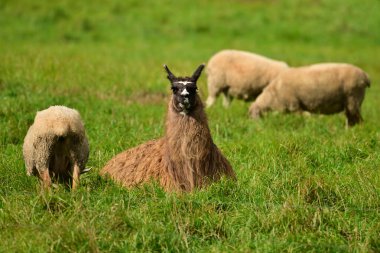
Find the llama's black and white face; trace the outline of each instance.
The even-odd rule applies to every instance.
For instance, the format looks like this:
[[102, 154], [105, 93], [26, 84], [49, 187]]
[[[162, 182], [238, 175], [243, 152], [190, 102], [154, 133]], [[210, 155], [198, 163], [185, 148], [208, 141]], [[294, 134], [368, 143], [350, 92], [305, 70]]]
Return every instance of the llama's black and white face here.
[[194, 106], [196, 97], [197, 89], [196, 83], [193, 82], [184, 78], [185, 79], [179, 80], [177, 80], [173, 82], [171, 87], [176, 104], [177, 108], [178, 108], [186, 114], [186, 112], [190, 111], [193, 106]]
[[165, 64], [164, 67], [168, 74], [168, 78], [171, 83], [171, 87], [173, 94], [173, 98], [176, 110], [183, 114], [187, 114], [193, 109], [196, 104], [197, 88], [197, 81], [204, 67], [204, 63], [197, 68], [197, 69], [191, 77], [177, 77], [172, 74], [167, 66]]

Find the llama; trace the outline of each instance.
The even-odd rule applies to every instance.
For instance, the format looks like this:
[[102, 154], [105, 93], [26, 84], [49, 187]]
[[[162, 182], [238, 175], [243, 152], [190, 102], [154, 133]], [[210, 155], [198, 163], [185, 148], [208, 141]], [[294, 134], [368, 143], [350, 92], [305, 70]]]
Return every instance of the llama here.
[[197, 93], [197, 81], [204, 67], [204, 63], [197, 68], [191, 77], [176, 77], [165, 64], [164, 67], [167, 73], [167, 77], [171, 83], [172, 96], [169, 103], [165, 126], [165, 135], [161, 138], [157, 140], [152, 140], [118, 154], [107, 163], [100, 173], [103, 176], [108, 176], [118, 183], [127, 188], [139, 185], [153, 180], [158, 181], [161, 186], [167, 191], [191, 191], [197, 188], [201, 188], [215, 181], [218, 181], [223, 175], [235, 179], [236, 177], [231, 165], [214, 143], [212, 139], [203, 105], [201, 100]]

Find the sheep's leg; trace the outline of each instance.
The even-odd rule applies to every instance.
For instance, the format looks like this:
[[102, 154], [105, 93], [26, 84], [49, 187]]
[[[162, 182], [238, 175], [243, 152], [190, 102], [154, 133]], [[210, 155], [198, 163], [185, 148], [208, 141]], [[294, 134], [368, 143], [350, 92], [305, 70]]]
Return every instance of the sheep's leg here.
[[80, 181], [79, 176], [80, 178], [80, 169], [77, 163], [75, 162], [73, 167], [72, 178], [72, 190], [76, 190], [76, 189], [78, 186]]
[[209, 95], [206, 101], [206, 107], [208, 108], [212, 106], [215, 102], [216, 98], [216, 96], [211, 96]]
[[364, 120], [363, 119], [360, 112], [360, 107], [361, 101], [359, 101], [359, 99], [355, 97], [349, 97], [348, 96], [345, 110], [346, 118], [347, 118], [346, 123], [346, 127], [350, 127], [354, 126], [354, 125], [362, 122]]
[[208, 82], [208, 97], [206, 101], [206, 107], [210, 107], [211, 106], [215, 103], [216, 99], [218, 96], [220, 92], [219, 88], [216, 88], [214, 83], [215, 83], [211, 77], [209, 77]]
[[347, 116], [346, 123], [346, 128], [351, 127], [357, 124], [362, 122], [363, 120], [362, 115], [361, 117], [360, 111], [355, 112], [351, 112], [346, 110], [346, 118]]
[[232, 99], [232, 95], [231, 97], [228, 93], [228, 90], [224, 90], [226, 91], [223, 91], [223, 106], [226, 108], [230, 106]]
[[49, 174], [49, 170], [47, 168], [45, 169], [40, 171], [39, 174], [40, 179], [42, 183], [42, 186], [46, 189], [50, 188], [52, 181], [51, 183], [51, 179]]

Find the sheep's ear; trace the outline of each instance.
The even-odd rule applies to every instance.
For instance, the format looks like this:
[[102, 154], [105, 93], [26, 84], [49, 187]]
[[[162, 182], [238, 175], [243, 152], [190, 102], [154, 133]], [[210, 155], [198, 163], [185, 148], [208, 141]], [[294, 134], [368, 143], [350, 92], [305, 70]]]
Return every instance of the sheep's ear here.
[[194, 82], [196, 82], [200, 76], [205, 65], [206, 64], [201, 64], [196, 70], [193, 74], [191, 78]]
[[167, 78], [171, 81], [173, 81], [176, 77], [174, 75], [169, 69], [165, 63], [164, 67], [168, 75], [167, 74]]

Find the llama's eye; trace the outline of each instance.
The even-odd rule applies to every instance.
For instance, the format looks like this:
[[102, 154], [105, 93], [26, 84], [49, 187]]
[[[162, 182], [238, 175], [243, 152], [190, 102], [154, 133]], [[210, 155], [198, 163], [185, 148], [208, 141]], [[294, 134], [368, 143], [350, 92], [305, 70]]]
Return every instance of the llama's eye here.
[[178, 88], [173, 86], [171, 88], [173, 92], [177, 92], [178, 90]]

